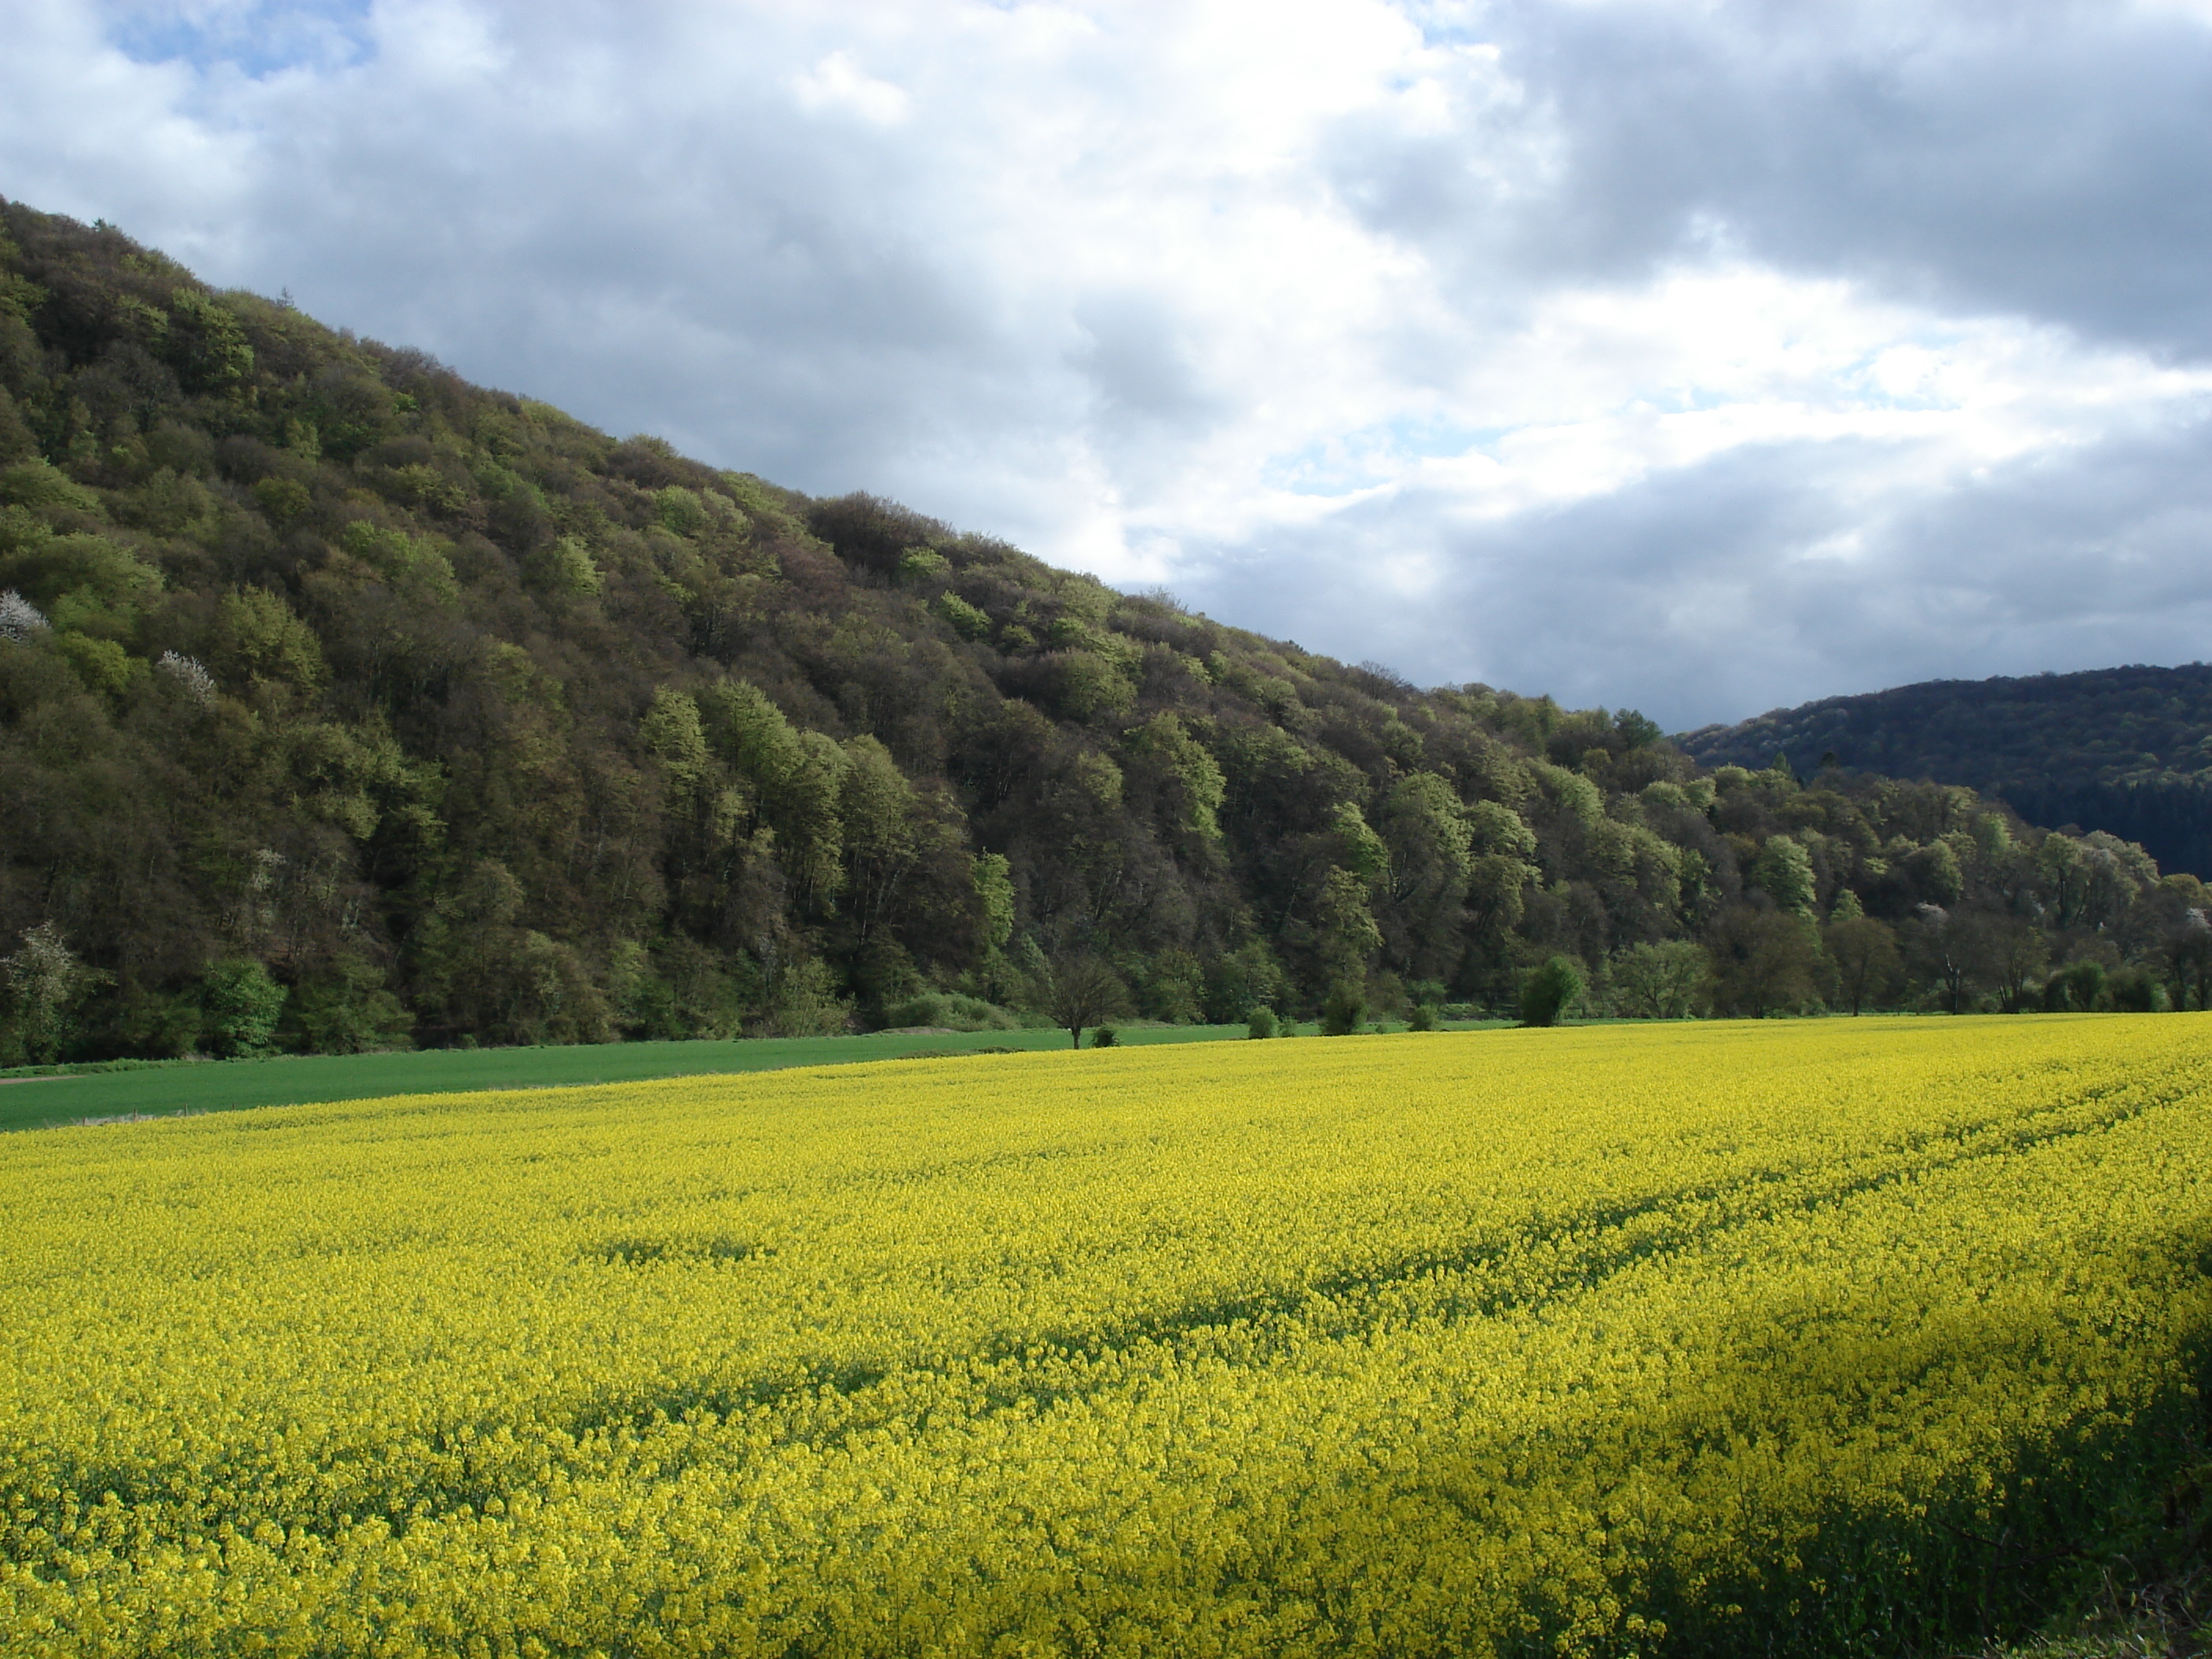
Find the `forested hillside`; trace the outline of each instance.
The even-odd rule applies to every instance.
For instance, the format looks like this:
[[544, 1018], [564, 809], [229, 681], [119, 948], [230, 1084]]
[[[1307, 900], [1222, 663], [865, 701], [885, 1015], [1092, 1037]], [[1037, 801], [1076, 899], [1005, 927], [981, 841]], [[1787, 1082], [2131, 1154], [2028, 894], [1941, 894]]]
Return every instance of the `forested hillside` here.
[[1778, 753], [1808, 774], [1830, 760], [1844, 767], [1964, 785], [2000, 796], [2032, 822], [2089, 826], [2138, 842], [2166, 867], [2212, 874], [2212, 666], [2199, 663], [2172, 668], [2135, 666], [2068, 674], [1927, 683], [1777, 710], [1734, 726], [1708, 726], [1676, 740], [1703, 763], [1765, 766]]
[[1100, 584], [865, 495], [816, 501], [464, 381], [426, 356], [332, 331], [279, 302], [210, 289], [119, 232], [0, 205], [0, 1060], [837, 1030], [1123, 1012], [1171, 1021], [1326, 1009], [1338, 1023], [1451, 1000], [1510, 1007], [1534, 968], [1621, 1012], [1772, 1012], [1820, 1004], [2203, 1006], [2212, 960], [2203, 890], [2110, 836], [2046, 836], [1966, 789], [1863, 775], [1802, 785], [1784, 770], [1701, 769], [1645, 720], [1472, 686], [1428, 692]]

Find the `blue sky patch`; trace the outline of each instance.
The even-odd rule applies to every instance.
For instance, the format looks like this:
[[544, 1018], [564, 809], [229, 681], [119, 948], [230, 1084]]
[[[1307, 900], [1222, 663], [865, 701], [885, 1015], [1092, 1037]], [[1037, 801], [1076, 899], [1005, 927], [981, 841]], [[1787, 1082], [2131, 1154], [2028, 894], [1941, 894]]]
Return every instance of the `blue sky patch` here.
[[1468, 454], [1498, 440], [1510, 428], [1477, 428], [1444, 419], [1408, 416], [1322, 440], [1270, 460], [1263, 473], [1266, 486], [1299, 495], [1332, 496], [1348, 495], [1391, 482], [1417, 460]]
[[183, 62], [204, 73], [226, 65], [257, 80], [295, 67], [335, 68], [359, 62], [371, 55], [368, 0], [301, 0], [297, 4], [252, 3], [183, 6], [155, 4], [133, 7], [118, 19], [109, 36], [127, 56], [143, 63]]

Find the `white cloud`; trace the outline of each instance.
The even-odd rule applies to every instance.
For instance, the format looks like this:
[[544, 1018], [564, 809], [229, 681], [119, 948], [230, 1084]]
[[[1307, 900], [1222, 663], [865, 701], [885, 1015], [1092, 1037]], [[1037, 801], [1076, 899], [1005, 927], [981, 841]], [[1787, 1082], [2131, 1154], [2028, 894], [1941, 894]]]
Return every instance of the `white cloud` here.
[[839, 50], [825, 56], [809, 71], [795, 78], [794, 87], [800, 106], [810, 112], [845, 110], [878, 125], [892, 125], [906, 118], [911, 103], [903, 91], [889, 82], [872, 77], [858, 68], [848, 53]]
[[[464, 372], [818, 492], [867, 487], [1127, 582], [1170, 580], [1224, 614], [1433, 680], [1482, 675], [1695, 720], [1898, 677], [2065, 665], [2181, 649], [2166, 572], [2204, 574], [2185, 452], [2205, 437], [2212, 209], [2199, 165], [2212, 122], [2212, 32], [2185, 9], [2054, 6], [2027, 26], [1982, 7], [1303, 3], [608, 4], [604, 2], [0, 0], [0, 190], [42, 207], [112, 219], [228, 282], [292, 292], [327, 319], [434, 349]], [[2087, 607], [2070, 571], [2094, 567], [2103, 585]]]

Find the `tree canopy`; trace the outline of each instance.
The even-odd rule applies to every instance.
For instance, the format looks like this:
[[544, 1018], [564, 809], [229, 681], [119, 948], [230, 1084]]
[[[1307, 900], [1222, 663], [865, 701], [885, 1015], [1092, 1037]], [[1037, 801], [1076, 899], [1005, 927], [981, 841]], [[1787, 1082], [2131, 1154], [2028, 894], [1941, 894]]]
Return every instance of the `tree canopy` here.
[[[917, 1006], [1052, 1019], [1052, 963], [1095, 963], [1141, 1018], [1230, 1021], [1340, 1007], [1384, 1018], [1439, 1001], [1510, 1012], [1530, 971], [1558, 957], [1586, 980], [1586, 1006], [1672, 1015], [1723, 1003], [1772, 1013], [1831, 1000], [2026, 1004], [2036, 975], [2094, 960], [2100, 989], [2203, 1004], [2212, 960], [2203, 890], [2110, 834], [2048, 835], [1971, 790], [1817, 768], [1705, 770], [1634, 710], [1576, 709], [1476, 684], [1426, 690], [1096, 581], [867, 495], [818, 500], [687, 459], [653, 437], [611, 438], [529, 398], [471, 386], [428, 357], [325, 328], [283, 303], [209, 288], [118, 231], [0, 204], [0, 1060], [842, 1030]], [[1855, 940], [1847, 987], [1820, 941], [1845, 911], [1887, 931]], [[1725, 970], [1698, 983], [1682, 952], [1695, 946]]]
[[2191, 664], [2172, 668], [2132, 666], [2073, 673], [1926, 683], [1779, 709], [1735, 726], [1705, 727], [1677, 739], [1687, 752], [1707, 765], [1765, 766], [1781, 756], [1803, 777], [1831, 766], [1967, 786], [2002, 798], [2030, 822], [2100, 830], [2141, 843], [2166, 866], [2212, 875], [2212, 665]]

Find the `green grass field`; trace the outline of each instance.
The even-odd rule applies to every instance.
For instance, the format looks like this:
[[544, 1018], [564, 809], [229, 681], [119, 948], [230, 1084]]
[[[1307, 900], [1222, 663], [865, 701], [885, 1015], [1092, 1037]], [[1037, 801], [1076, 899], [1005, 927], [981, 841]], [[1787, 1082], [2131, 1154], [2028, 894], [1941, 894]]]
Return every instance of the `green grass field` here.
[[[832, 1037], [635, 1042], [588, 1046], [437, 1050], [343, 1056], [298, 1056], [222, 1062], [184, 1062], [118, 1071], [0, 1079], [0, 1129], [20, 1129], [100, 1118], [155, 1115], [431, 1093], [634, 1081], [687, 1075], [730, 1073], [883, 1060], [917, 1052], [971, 1052], [982, 1048], [1048, 1049], [1069, 1045], [1063, 1030], [1021, 1030], [928, 1036], [888, 1033]], [[1243, 1026], [1124, 1027], [1120, 1041], [1133, 1045], [1243, 1038]]]

